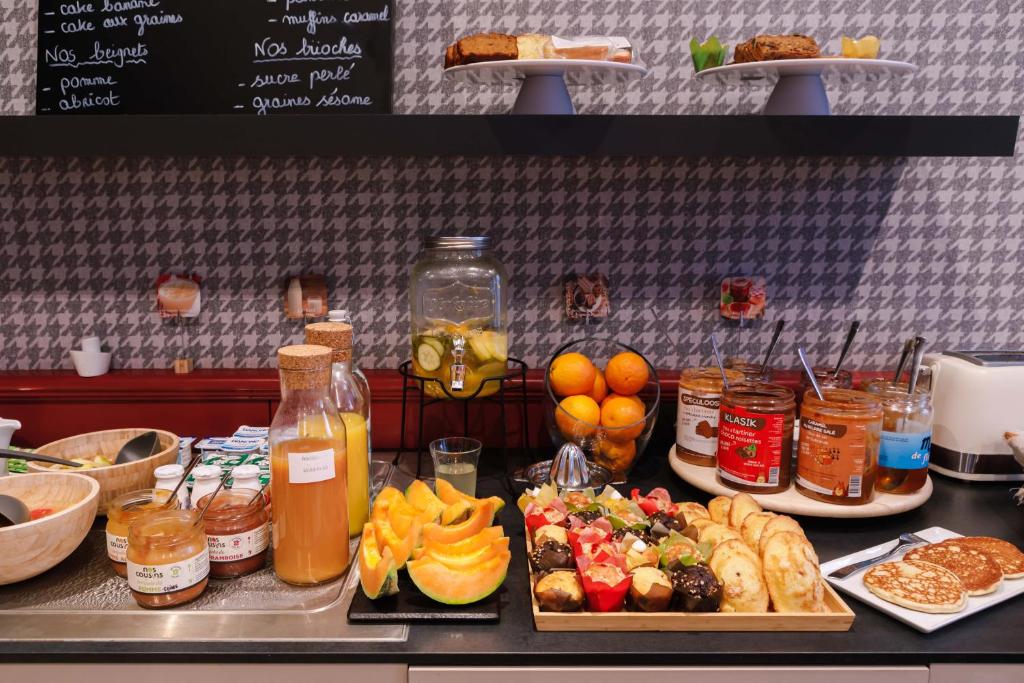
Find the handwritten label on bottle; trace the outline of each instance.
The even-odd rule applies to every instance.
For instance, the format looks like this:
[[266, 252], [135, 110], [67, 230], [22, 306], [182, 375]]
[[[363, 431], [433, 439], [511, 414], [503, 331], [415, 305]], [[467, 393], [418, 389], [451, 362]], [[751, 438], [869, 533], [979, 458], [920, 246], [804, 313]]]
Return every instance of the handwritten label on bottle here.
[[335, 453], [333, 449], [326, 449], [321, 451], [293, 453], [288, 453], [289, 476], [288, 474], [289, 483], [298, 484], [315, 483], [334, 479], [336, 475], [335, 468]]

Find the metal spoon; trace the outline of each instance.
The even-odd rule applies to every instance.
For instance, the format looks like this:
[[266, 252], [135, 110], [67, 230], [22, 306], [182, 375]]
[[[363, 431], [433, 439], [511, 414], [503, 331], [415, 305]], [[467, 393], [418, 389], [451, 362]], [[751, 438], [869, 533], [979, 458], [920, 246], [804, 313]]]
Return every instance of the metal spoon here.
[[913, 357], [908, 384], [908, 392], [911, 396], [915, 393], [918, 377], [924, 354], [926, 341], [924, 337], [915, 337], [914, 342], [914, 348]]
[[202, 520], [206, 512], [214, 501], [216, 496], [224, 486], [228, 477], [229, 477], [230, 472], [226, 472], [223, 477], [222, 477], [218, 486], [211, 494], [208, 494], [210, 499], [206, 505], [201, 511], [198, 519]]
[[7, 495], [0, 495], [0, 527], [4, 527], [21, 524], [30, 521], [30, 510], [21, 500], [13, 496]]
[[767, 374], [771, 357], [781, 336], [785, 324], [785, 320], [779, 320], [776, 325], [769, 345], [767, 349], [765, 357], [760, 370], [760, 376], [763, 377]]
[[196, 454], [185, 469], [181, 478], [176, 486], [171, 493], [167, 500], [173, 500], [181, 486], [184, 484], [187, 478], [196, 465], [201, 461], [201, 455]]
[[819, 400], [824, 400], [823, 392], [812, 369], [812, 367], [808, 360], [805, 352], [802, 347], [798, 347], [798, 354], [802, 365]]
[[83, 467], [82, 463], [79, 463], [51, 456], [44, 455], [29, 451], [0, 449], [0, 457], [9, 458], [16, 458], [28, 461], [36, 461], [73, 467]]
[[852, 346], [860, 325], [859, 321], [853, 321], [849, 330], [833, 373], [833, 377], [838, 377], [842, 366]]
[[121, 464], [138, 461], [150, 457], [159, 451], [159, 439], [156, 431], [148, 431], [127, 441], [119, 450], [115, 459], [114, 464]]
[[914, 347], [915, 338], [908, 338], [904, 343], [900, 358], [895, 373], [894, 382], [899, 383], [902, 374], [907, 362], [911, 355]]
[[716, 362], [721, 372], [723, 383], [724, 390], [729, 390], [729, 385], [726, 372], [719, 351], [717, 340], [714, 334], [710, 334], [710, 340]]

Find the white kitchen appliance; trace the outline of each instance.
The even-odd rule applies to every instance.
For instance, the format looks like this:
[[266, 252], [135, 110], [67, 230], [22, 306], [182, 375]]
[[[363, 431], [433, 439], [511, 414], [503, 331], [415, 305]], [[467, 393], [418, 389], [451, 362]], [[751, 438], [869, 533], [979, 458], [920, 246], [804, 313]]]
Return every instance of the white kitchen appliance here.
[[1007, 432], [1024, 431], [1024, 351], [948, 351], [925, 356], [924, 363], [931, 370], [931, 388], [934, 417], [930, 467], [939, 473], [960, 479], [975, 481], [1024, 481], [1024, 470], [1016, 461], [1004, 436]]

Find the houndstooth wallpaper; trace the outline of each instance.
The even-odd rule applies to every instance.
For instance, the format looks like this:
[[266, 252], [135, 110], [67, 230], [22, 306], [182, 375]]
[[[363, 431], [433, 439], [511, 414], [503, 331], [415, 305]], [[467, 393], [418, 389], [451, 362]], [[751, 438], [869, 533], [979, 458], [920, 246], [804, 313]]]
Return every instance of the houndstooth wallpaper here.
[[[0, 159], [0, 370], [70, 367], [67, 351], [83, 334], [98, 333], [115, 352], [114, 367], [167, 367], [180, 343], [188, 344], [201, 367], [271, 367], [276, 347], [301, 339], [301, 325], [283, 320], [279, 291], [286, 275], [322, 271], [331, 285], [331, 304], [356, 310], [358, 352], [365, 367], [395, 366], [407, 353], [407, 275], [425, 232], [490, 232], [512, 276], [513, 352], [536, 366], [564, 339], [591, 331], [633, 341], [666, 368], [707, 360], [706, 334], [718, 331], [729, 354], [759, 355], [775, 318], [788, 320], [778, 365], [793, 366], [798, 341], [819, 358], [834, 357], [850, 319], [864, 323], [850, 364], [872, 369], [892, 363], [902, 337], [921, 332], [938, 347], [1022, 346], [1024, 334], [1019, 298], [1024, 262], [1024, 156], [1014, 159], [678, 159], [404, 158], [288, 159], [232, 158]], [[747, 113], [757, 111], [768, 93], [755, 85], [731, 90], [693, 80], [685, 42], [714, 33], [732, 44], [756, 32], [804, 31], [835, 51], [840, 34], [880, 34], [886, 55], [917, 62], [923, 70], [911, 81], [830, 85], [836, 113], [1019, 114], [1024, 97], [1024, 8], [1014, 0], [817, 2], [754, 0], [726, 3], [632, 0], [519, 2], [398, 0], [395, 113], [501, 112], [509, 107], [515, 92], [448, 85], [439, 75], [443, 44], [475, 29], [630, 35], [652, 73], [641, 83], [622, 89], [579, 89], [573, 94], [581, 113]], [[0, 6], [0, 114], [31, 114], [34, 108], [35, 6], [26, 0], [4, 0]], [[558, 284], [567, 272], [605, 270], [612, 281], [613, 316], [588, 331], [563, 321]], [[152, 284], [159, 273], [185, 269], [205, 278], [202, 317], [181, 331], [153, 314]], [[760, 274], [769, 281], [769, 320], [741, 329], [718, 319], [715, 297], [722, 276]]]

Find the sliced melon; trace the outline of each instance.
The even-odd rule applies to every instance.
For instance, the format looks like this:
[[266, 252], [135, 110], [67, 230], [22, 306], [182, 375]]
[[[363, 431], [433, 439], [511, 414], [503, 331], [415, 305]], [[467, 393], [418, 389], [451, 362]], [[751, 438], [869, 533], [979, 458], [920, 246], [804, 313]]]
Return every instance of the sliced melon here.
[[398, 534], [387, 519], [376, 519], [372, 521], [378, 547], [386, 546], [391, 550], [397, 569], [402, 569], [411, 555], [413, 549], [419, 545], [422, 535], [423, 525], [417, 520], [413, 521], [408, 533], [403, 536]]
[[495, 541], [503, 537], [503, 526], [492, 526], [484, 529], [479, 533], [455, 543], [448, 544], [429, 540], [425, 540], [423, 545], [424, 549], [436, 549], [444, 554], [449, 555], [472, 554], [491, 545]]
[[443, 548], [446, 546], [424, 546], [413, 551], [413, 559], [417, 560], [425, 558], [434, 559], [451, 568], [458, 569], [471, 569], [509, 549], [509, 540], [506, 536], [494, 541], [488, 546], [482, 548], [471, 554], [445, 554]]
[[458, 490], [448, 480], [436, 479], [435, 484], [437, 497], [446, 504], [452, 505], [461, 500], [468, 502], [475, 508], [484, 500], [491, 501], [494, 506], [496, 515], [506, 504], [502, 498], [495, 496], [485, 499], [476, 498], [468, 495]]
[[431, 510], [422, 511], [413, 506], [405, 501], [404, 496], [403, 499], [388, 507], [388, 519], [398, 535], [403, 537], [408, 534], [414, 520], [418, 520], [423, 525], [430, 522], [438, 522], [438, 517]]
[[381, 597], [397, 594], [398, 590], [397, 567], [391, 549], [385, 546], [381, 552], [377, 543], [374, 524], [368, 522], [364, 524], [359, 554], [359, 573], [362, 590], [369, 599], [375, 600]]
[[377, 512], [380, 508], [385, 510], [389, 507], [400, 502], [405, 503], [405, 497], [402, 492], [395, 488], [390, 486], [386, 486], [377, 494], [372, 507], [372, 512]]
[[441, 525], [448, 525], [456, 524], [465, 521], [470, 516], [474, 508], [468, 501], [460, 500], [447, 506], [441, 516]]
[[435, 519], [439, 518], [447, 505], [437, 497], [426, 483], [420, 480], [414, 480], [406, 490], [405, 494], [406, 498], [411, 505], [422, 511], [429, 511], [433, 514]]
[[489, 501], [485, 501], [476, 508], [468, 519], [462, 523], [449, 526], [443, 526], [436, 524], [427, 524], [423, 529], [423, 536], [424, 542], [433, 542], [445, 544], [455, 543], [479, 533], [487, 527], [491, 526], [494, 516], [494, 505]]
[[511, 556], [510, 551], [504, 550], [494, 557], [470, 569], [454, 569], [434, 559], [426, 558], [410, 561], [407, 568], [411, 579], [420, 591], [432, 599], [442, 604], [459, 605], [477, 602], [494, 593], [504, 582]]

